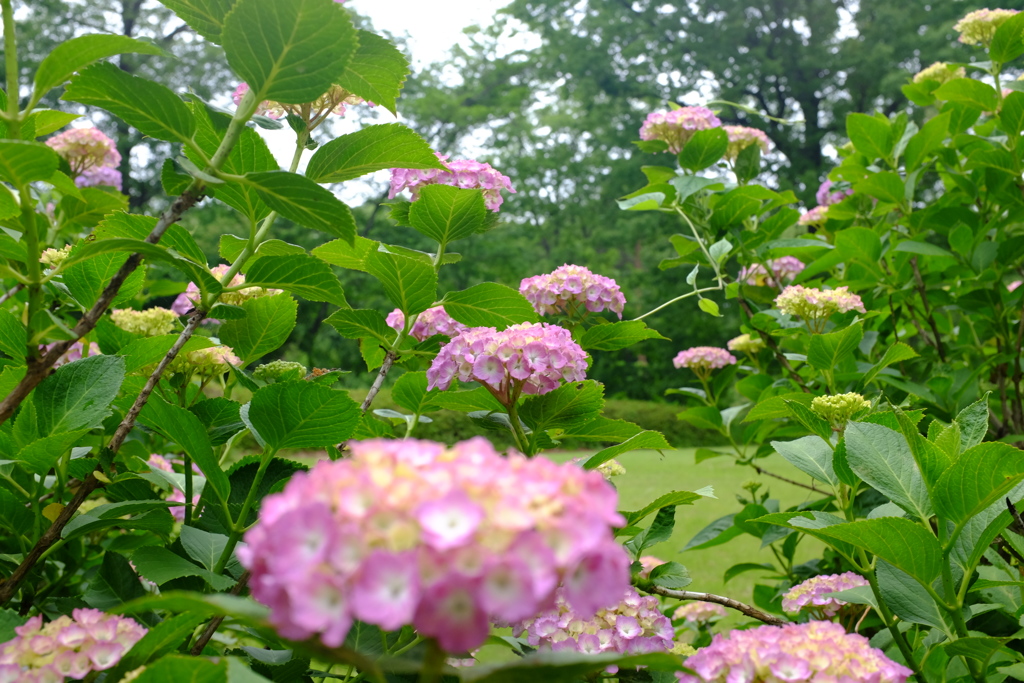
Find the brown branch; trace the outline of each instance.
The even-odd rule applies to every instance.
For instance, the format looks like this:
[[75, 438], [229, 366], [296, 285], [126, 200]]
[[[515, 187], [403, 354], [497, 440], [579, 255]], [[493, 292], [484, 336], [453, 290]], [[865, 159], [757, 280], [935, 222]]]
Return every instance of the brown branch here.
[[805, 393], [813, 393], [806, 384], [803, 379], [792, 366], [781, 350], [776, 341], [770, 334], [755, 327], [751, 322], [754, 315], [748, 304], [743, 297], [738, 297], [738, 301], [746, 314], [748, 319], [748, 324], [765, 342], [773, 353], [780, 364], [783, 368]]
[[0, 303], [4, 303], [6, 301], [11, 298], [24, 288], [24, 284], [19, 283], [3, 294], [0, 298]]
[[[36, 359], [29, 359], [26, 375], [18, 384], [0, 403], [0, 424], [9, 419], [20, 404], [37, 385], [50, 374], [50, 370], [57, 361], [74, 343], [94, 329], [118, 293], [125, 280], [132, 274], [142, 261], [142, 255], [134, 252], [116, 273], [93, 306], [79, 321], [73, 329], [74, 339], [61, 341], [54, 344], [43, 357]], [[149, 243], [157, 244], [169, 226], [178, 221], [183, 213], [194, 205], [202, 197], [202, 191], [195, 184], [179, 196], [169, 208], [165, 211], [152, 231], [144, 240]]]
[[946, 360], [945, 350], [941, 340], [941, 336], [927, 297], [927, 290], [919, 269], [918, 264], [917, 257], [915, 256], [910, 259], [913, 271], [916, 287], [921, 298], [925, 313], [934, 337], [936, 349], [941, 361], [945, 364]]
[[750, 463], [752, 468], [759, 474], [766, 475], [787, 483], [813, 491], [820, 494], [826, 493], [815, 488], [812, 484], [808, 485], [765, 470], [757, 465]]
[[[1021, 363], [1022, 341], [1024, 341], [1024, 311], [1020, 316], [1014, 353], [1014, 369], [1012, 377], [1015, 393], [1013, 404], [1014, 408], [1012, 416], [1012, 421], [1015, 433], [1020, 433], [1024, 428], [1024, 405], [1022, 405], [1021, 386], [1022, 374]], [[1004, 416], [1005, 422], [1011, 422], [1009, 418]]]
[[[200, 655], [216, 631], [224, 620], [225, 616], [217, 616], [209, 622], [206, 628], [190, 650], [190, 655], [195, 656]], [[245, 571], [230, 592], [231, 595], [239, 595], [246, 586], [251, 575], [250, 571]]]
[[659, 587], [648, 581], [637, 586], [641, 590], [645, 592], [682, 600], [694, 600], [715, 603], [738, 611], [749, 617], [770, 625], [780, 626], [789, 623], [788, 619], [770, 614], [750, 605], [738, 601], [734, 599], [709, 593], [676, 590]]
[[360, 409], [364, 412], [369, 408], [382, 386], [384, 380], [398, 355], [393, 351], [388, 351], [380, 368], [374, 382], [361, 405]]

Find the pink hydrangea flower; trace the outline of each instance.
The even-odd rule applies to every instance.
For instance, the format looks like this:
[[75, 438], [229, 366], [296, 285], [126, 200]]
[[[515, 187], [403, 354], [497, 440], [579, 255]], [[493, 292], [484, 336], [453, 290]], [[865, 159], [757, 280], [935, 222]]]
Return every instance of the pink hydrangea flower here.
[[828, 594], [858, 587], [868, 586], [869, 582], [861, 576], [851, 571], [839, 574], [816, 576], [792, 588], [783, 596], [782, 605], [785, 611], [791, 613], [797, 613], [805, 609], [818, 618], [832, 618], [848, 603], [835, 597], [830, 597]]
[[349, 459], [318, 463], [309, 473], [297, 473], [280, 493], [265, 498], [257, 524], [247, 532], [238, 558], [252, 573], [252, 595], [271, 608], [271, 621], [284, 637], [302, 640], [316, 635], [328, 647], [340, 646], [354, 618], [392, 630], [411, 622], [422, 635], [436, 638], [448, 652], [466, 652], [483, 644], [492, 622], [510, 623], [533, 616], [552, 605], [557, 585], [566, 583], [565, 600], [585, 618], [615, 602], [629, 586], [629, 559], [624, 549], [613, 541], [612, 528], [625, 522], [616, 511], [616, 491], [597, 473], [543, 459], [499, 455], [488, 441], [479, 438], [448, 448], [439, 443], [411, 440], [379, 440], [351, 443]]
[[[101, 355], [101, 351], [99, 347], [96, 343], [90, 342], [83, 356], [84, 343], [80, 340], [70, 346], [68, 350], [60, 357], [54, 365], [55, 368], [67, 363], [76, 361], [86, 357], [97, 355]], [[40, 346], [41, 352], [46, 354], [57, 342], [50, 344]]]
[[854, 310], [863, 313], [867, 312], [859, 295], [848, 292], [846, 285], [832, 290], [824, 290], [796, 285], [790, 285], [785, 288], [774, 301], [777, 308], [784, 314], [802, 317], [812, 332], [820, 332], [828, 318], [835, 313], [840, 312], [844, 313]]
[[649, 114], [640, 129], [640, 140], [661, 140], [667, 143], [669, 152], [678, 154], [697, 131], [720, 127], [722, 122], [709, 108], [698, 107], [683, 107], [667, 112], [654, 112]]
[[764, 265], [757, 263], [741, 269], [738, 275], [738, 280], [752, 286], [762, 286], [777, 287], [784, 283], [791, 281], [806, 267], [803, 262], [793, 256], [786, 256], [766, 262], [770, 272], [766, 269]]
[[435, 153], [446, 169], [411, 169], [395, 168], [391, 169], [391, 182], [388, 198], [393, 199], [405, 189], [410, 189], [412, 201], [417, 201], [421, 187], [433, 184], [442, 184], [465, 189], [482, 189], [486, 207], [496, 213], [504, 201], [500, 190], [516, 193], [509, 178], [493, 168], [490, 164], [469, 160], [448, 161], [448, 156]]
[[1007, 291], [1011, 292], [1015, 291], [1024, 281], [1020, 280], [1016, 280], [1010, 282], [1007, 286]]
[[721, 619], [726, 617], [727, 613], [724, 607], [718, 604], [702, 601], [692, 601], [679, 606], [673, 614], [673, 619], [683, 619], [687, 625], [698, 627], [715, 620]]
[[837, 203], [849, 196], [852, 196], [854, 190], [850, 189], [832, 192], [833, 182], [827, 178], [819, 187], [816, 193], [816, 200], [820, 206], [829, 206]]
[[729, 125], [723, 127], [728, 136], [729, 143], [725, 156], [728, 160], [735, 161], [741, 151], [754, 145], [760, 146], [762, 154], [767, 154], [770, 149], [770, 141], [765, 131], [749, 127]]
[[798, 220], [798, 224], [811, 227], [817, 227], [823, 225], [828, 219], [828, 206], [817, 206], [812, 209], [803, 213]]
[[792, 683], [816, 681], [871, 681], [875, 683], [904, 683], [913, 671], [887, 658], [881, 651], [871, 647], [867, 638], [857, 634], [847, 634], [843, 626], [829, 622], [816, 621], [782, 626], [764, 626], [748, 630], [733, 630], [726, 636], [717, 634], [709, 645], [687, 659], [686, 666], [696, 673], [676, 673], [681, 683], [734, 683], [738, 681], [786, 681]]
[[552, 273], [525, 278], [521, 282], [519, 290], [531, 303], [536, 311], [541, 315], [552, 315], [558, 313], [567, 313], [573, 316], [581, 307], [591, 312], [599, 312], [607, 309], [616, 313], [621, 320], [626, 299], [614, 279], [594, 274], [585, 267], [566, 264], [556, 269]]
[[586, 354], [574, 340], [568, 330], [554, 325], [523, 323], [501, 331], [491, 328], [470, 328], [461, 332], [441, 348], [427, 373], [430, 388], [447, 389], [455, 379], [465, 382], [477, 381], [483, 384], [506, 406], [521, 394], [544, 394], [557, 388], [564, 381], [571, 382], [585, 380], [587, 365]]
[[63, 682], [66, 678], [83, 679], [91, 673], [110, 669], [147, 633], [146, 629], [132, 619], [110, 615], [95, 609], [74, 609], [71, 617], [64, 615], [44, 625], [41, 615], [31, 618], [23, 625], [15, 628], [16, 637], [0, 646], [0, 683]]
[[53, 149], [70, 164], [73, 176], [77, 176], [91, 169], [96, 169], [102, 167], [115, 168], [121, 163], [121, 156], [113, 140], [94, 127], [84, 127], [82, 128], [73, 128], [53, 136], [46, 141], [47, 145]]
[[673, 364], [677, 369], [688, 368], [703, 379], [708, 378], [713, 370], [720, 369], [737, 363], [737, 358], [723, 348], [700, 346], [680, 351], [673, 360]]
[[[432, 336], [440, 334], [448, 337], [452, 337], [469, 328], [450, 317], [442, 306], [437, 306], [429, 309], [419, 314], [410, 331], [410, 336], [417, 340], [422, 341]], [[400, 332], [405, 326], [405, 317], [401, 309], [394, 309], [386, 318], [387, 325]]]
[[120, 191], [123, 186], [123, 178], [121, 172], [115, 168], [104, 166], [87, 169], [75, 178], [75, 183], [77, 187], [83, 187], [106, 186], [113, 187]]
[[[249, 299], [280, 294], [284, 290], [254, 286], [240, 289], [236, 291], [221, 293], [219, 302], [231, 305], [240, 306]], [[189, 282], [185, 292], [179, 294], [171, 305], [170, 310], [180, 316], [189, 313], [201, 302], [201, 293], [199, 288], [194, 282]], [[213, 277], [220, 281], [230, 269], [229, 264], [220, 264], [209, 270]], [[241, 272], [232, 277], [228, 287], [242, 287], [245, 283], [245, 276]], [[203, 322], [219, 322], [218, 320], [207, 318]]]
[[[326, 115], [332, 114], [341, 117], [346, 114], [346, 105], [361, 104], [368, 104], [373, 105], [362, 98], [347, 91], [334, 84], [329, 90], [314, 101], [308, 104], [310, 111], [310, 120], [314, 120]], [[270, 101], [263, 101], [258, 105], [255, 114], [277, 119], [293, 114], [301, 116], [305, 105], [287, 104]], [[231, 96], [237, 108], [250, 89], [247, 83], [242, 82], [238, 85]]]

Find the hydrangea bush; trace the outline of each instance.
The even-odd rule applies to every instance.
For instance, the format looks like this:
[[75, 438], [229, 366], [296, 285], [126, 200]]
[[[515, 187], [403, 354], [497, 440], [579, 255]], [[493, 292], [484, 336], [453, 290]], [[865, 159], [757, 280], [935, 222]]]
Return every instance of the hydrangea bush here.
[[[743, 534], [756, 536], [774, 561], [739, 565], [727, 573], [764, 572], [752, 602], [705, 592], [681, 562], [651, 559], [650, 548], [672, 536], [677, 510], [710, 494], [689, 481], [637, 510], [621, 510], [611, 476], [628, 477], [632, 450], [670, 450], [664, 435], [604, 415], [604, 387], [586, 375], [596, 356], [662, 337], [629, 311], [618, 283], [577, 263], [523, 276], [518, 289], [489, 281], [441, 294], [438, 275], [458, 265], [457, 243], [499, 228], [505, 200], [515, 201], [513, 181], [487, 162], [452, 158], [400, 123], [355, 124], [335, 137], [331, 120], [372, 106], [395, 115], [409, 63], [393, 43], [356, 25], [344, 4], [333, 0], [165, 0], [200, 39], [220, 45], [239, 82], [229, 111], [119, 69], [106, 60], [124, 53], [158, 54], [155, 45], [114, 35], [79, 35], [46, 54], [30, 83], [21, 83], [12, 0], [1, 0], [9, 91], [0, 100], [0, 241], [6, 261], [0, 309], [0, 681], [169, 682], [461, 680], [784, 681], [996, 681], [1019, 674], [1024, 482], [1021, 296], [1024, 82], [1007, 79], [1024, 50], [1024, 17], [1011, 10], [974, 11], [955, 26], [964, 44], [988, 53], [983, 62], [933, 65], [908, 78], [905, 93], [921, 110], [850, 117], [840, 162], [818, 189], [814, 208], [760, 182], [763, 155], [777, 154], [766, 134], [707, 107], [677, 107], [638, 119], [640, 154], [673, 154], [679, 166], [645, 166], [649, 184], [620, 202], [623, 209], [663, 211], [684, 226], [662, 270], [687, 264], [686, 290], [670, 302], [684, 315], [733, 315], [738, 327], [728, 342], [678, 351], [679, 387], [680, 418], [721, 436], [728, 448], [698, 450], [697, 458], [730, 456], [768, 476], [762, 458], [777, 452], [806, 476], [807, 501], [788, 511], [753, 483], [736, 514], [712, 522], [687, 547], [705, 549]], [[73, 114], [37, 108], [58, 87], [63, 99], [166, 143], [175, 153], [158, 174], [168, 201], [159, 217], [129, 212], [114, 141]], [[296, 326], [297, 297], [327, 306], [326, 322], [358, 347], [375, 381], [359, 403], [337, 384], [341, 372], [276, 358]], [[376, 172], [390, 172], [389, 219], [429, 240], [428, 252], [366, 238], [332, 187]], [[444, 444], [409, 439], [438, 410], [459, 410], [516, 445], [502, 452], [486, 439]], [[247, 229], [222, 238], [214, 265], [179, 219], [200, 201], [223, 203]], [[257, 130], [286, 127], [296, 135], [290, 163], [283, 169]], [[544, 456], [568, 439], [595, 444], [592, 455], [560, 465]], [[319, 237], [311, 251], [275, 238], [275, 225], [287, 221]], [[809, 536], [828, 547], [820, 558], [796, 565], [797, 546]], [[387, 310], [364, 307], [364, 286], [384, 293]], [[372, 407], [386, 382], [400, 411]], [[150, 286], [169, 267], [180, 277], [178, 288]], [[510, 650], [493, 663], [474, 653], [484, 645]]]

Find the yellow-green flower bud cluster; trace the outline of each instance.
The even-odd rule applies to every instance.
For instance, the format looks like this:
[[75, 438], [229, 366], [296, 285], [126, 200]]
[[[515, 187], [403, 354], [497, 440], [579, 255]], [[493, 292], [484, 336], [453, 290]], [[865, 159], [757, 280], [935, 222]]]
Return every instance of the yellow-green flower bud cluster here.
[[39, 260], [44, 265], [51, 270], [57, 268], [66, 260], [70, 253], [72, 246], [68, 245], [60, 249], [52, 248], [45, 249], [42, 253]]
[[816, 397], [812, 401], [811, 410], [829, 422], [835, 430], [843, 429], [852, 416], [861, 411], [871, 407], [871, 403], [858, 393], [849, 393]]
[[156, 336], [169, 334], [174, 330], [177, 314], [171, 310], [159, 307], [156, 307], [140, 311], [132, 309], [114, 309], [111, 314], [111, 320], [117, 327], [128, 332], [145, 336]]
[[281, 360], [276, 360], [269, 363], [258, 366], [252, 373], [255, 378], [265, 382], [278, 382], [302, 380], [307, 374], [307, 368], [300, 363]]
[[955, 67], [944, 62], [936, 62], [917, 73], [913, 78], [913, 83], [921, 83], [925, 81], [936, 81], [941, 85], [953, 80], [966, 77], [966, 70], [962, 67]]

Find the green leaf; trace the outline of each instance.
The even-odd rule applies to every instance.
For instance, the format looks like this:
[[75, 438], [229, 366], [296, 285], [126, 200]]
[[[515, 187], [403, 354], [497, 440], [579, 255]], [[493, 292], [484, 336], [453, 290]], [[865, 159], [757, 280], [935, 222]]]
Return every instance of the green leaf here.
[[847, 116], [847, 134], [857, 151], [873, 160], [880, 158], [887, 158], [892, 151], [894, 143], [890, 123], [874, 116], [858, 113], [853, 113]]
[[27, 332], [23, 324], [13, 314], [6, 310], [0, 310], [0, 351], [17, 360], [23, 361], [26, 354]]
[[904, 203], [906, 193], [904, 181], [896, 172], [879, 172], [870, 175], [854, 185], [855, 192], [868, 195], [881, 201], [896, 204]]
[[603, 386], [591, 379], [582, 382], [568, 383], [555, 390], [542, 395], [527, 397], [522, 403], [519, 414], [524, 423], [536, 432], [554, 428], [569, 428], [597, 417], [604, 405]]
[[852, 356], [853, 351], [857, 349], [863, 337], [863, 329], [862, 324], [858, 323], [840, 331], [827, 334], [814, 334], [811, 339], [807, 356], [808, 362], [816, 369], [828, 371], [834, 370], [837, 364], [843, 360]]
[[[110, 252], [98, 254], [92, 252], [106, 248], [114, 248], [127, 240], [104, 240], [100, 242], [87, 243], [74, 249], [63, 272], [63, 281], [71, 295], [83, 308], [89, 308], [96, 302], [111, 280], [128, 259], [128, 254]], [[125, 281], [112, 302], [114, 306], [126, 304], [141, 291], [145, 277], [145, 269], [137, 268]], [[167, 254], [155, 245], [148, 245], [154, 250]]]
[[885, 517], [829, 526], [815, 531], [817, 535], [841, 541], [866, 550], [907, 573], [924, 585], [930, 585], [941, 574], [942, 560], [941, 548], [936, 538], [919, 524], [905, 518]]
[[347, 11], [332, 0], [238, 0], [224, 21], [222, 43], [230, 66], [249, 86], [258, 101], [269, 100], [291, 104], [311, 103], [328, 91], [347, 67], [358, 46], [358, 38]]
[[446, 185], [427, 185], [420, 190], [420, 196], [411, 206], [409, 212], [409, 224], [422, 234], [436, 241], [443, 247], [451, 242], [468, 237], [480, 231], [487, 223], [487, 212], [481, 190], [456, 188]]
[[115, 397], [124, 379], [124, 360], [118, 356], [97, 355], [63, 365], [36, 387], [32, 400], [37, 410], [40, 435], [55, 434], [98, 426], [109, 413], [108, 407]]
[[711, 299], [701, 298], [698, 302], [699, 309], [704, 312], [716, 317], [721, 317], [718, 304]]
[[564, 439], [574, 439], [591, 441], [622, 442], [644, 431], [641, 427], [627, 421], [598, 417], [593, 420], [568, 428], [559, 433], [557, 438]]
[[1014, 60], [1024, 54], [1024, 17], [1015, 15], [1003, 22], [996, 30], [989, 48], [989, 56], [992, 61], [1004, 64]]
[[396, 114], [396, 101], [409, 70], [408, 62], [402, 53], [388, 40], [370, 31], [358, 30], [359, 45], [355, 53], [349, 61], [345, 71], [337, 82], [340, 86], [366, 100], [382, 106], [393, 114]]
[[223, 445], [236, 433], [246, 427], [240, 417], [240, 404], [222, 397], [215, 397], [200, 401], [190, 406], [189, 410], [198, 417], [200, 421], [205, 427], [213, 446]]
[[167, 591], [162, 593], [145, 595], [112, 611], [117, 614], [137, 614], [157, 609], [180, 613], [191, 613], [205, 617], [220, 616], [229, 617], [244, 624], [262, 627], [270, 610], [252, 599], [223, 594], [206, 595], [185, 591]]
[[739, 182], [744, 183], [751, 181], [759, 175], [761, 168], [761, 162], [762, 152], [758, 144], [753, 144], [740, 151], [735, 162], [735, 172]]
[[[350, 209], [329, 191], [304, 176], [284, 171], [268, 171], [246, 174], [246, 182], [254, 186], [259, 196], [267, 205], [284, 217], [305, 227], [329, 233], [352, 243], [356, 235], [355, 223]], [[310, 2], [313, 0], [296, 0], [296, 2]], [[330, 3], [334, 0], [323, 0]]]
[[582, 466], [586, 469], [594, 469], [606, 462], [626, 452], [643, 449], [664, 450], [671, 449], [671, 446], [660, 432], [654, 431], [643, 431], [621, 443], [602, 450], [589, 458]]
[[163, 4], [173, 11], [184, 21], [198, 33], [206, 39], [219, 44], [224, 21], [235, 0], [166, 0]]
[[363, 237], [356, 236], [354, 243], [343, 240], [334, 240], [313, 249], [311, 253], [316, 257], [326, 262], [343, 268], [365, 272], [367, 268], [366, 263], [369, 255], [380, 247], [380, 243]]
[[995, 442], [977, 444], [966, 450], [939, 478], [932, 493], [938, 514], [960, 525], [1000, 500], [1024, 478], [1024, 452], [1007, 444]]
[[684, 588], [692, 583], [692, 579], [687, 568], [677, 562], [670, 561], [653, 568], [650, 574], [650, 580], [657, 586], [670, 589], [680, 589]]
[[265, 296], [247, 300], [241, 305], [246, 314], [244, 318], [223, 323], [218, 333], [221, 341], [231, 347], [242, 360], [243, 366], [279, 348], [288, 338], [295, 326], [298, 307], [297, 302], [286, 293], [273, 296]]
[[[131, 374], [154, 365], [162, 359], [178, 339], [177, 333], [152, 337], [136, 339], [118, 350], [117, 355], [125, 358], [125, 374]], [[193, 336], [180, 348], [179, 355], [214, 346], [213, 342], [207, 337]]]
[[1000, 110], [999, 117], [1002, 129], [1010, 136], [1019, 136], [1024, 129], [1024, 93], [1018, 92], [1012, 92], [1004, 99]]
[[257, 259], [246, 273], [246, 286], [255, 285], [264, 287], [284, 289], [311, 301], [324, 301], [347, 308], [344, 292], [338, 280], [329, 266], [322, 261], [305, 253]]
[[960, 426], [961, 438], [961, 453], [981, 443], [988, 431], [989, 425], [989, 413], [988, 402], [989, 392], [984, 397], [963, 409], [955, 418], [955, 422]]
[[913, 253], [928, 256], [933, 256], [955, 258], [954, 254], [945, 249], [927, 242], [911, 240], [905, 240], [896, 245], [894, 251], [900, 252]]
[[785, 401], [785, 404], [792, 414], [802, 425], [825, 441], [830, 441], [833, 431], [830, 424], [803, 404], [795, 401]]
[[[156, 225], [157, 218], [149, 216], [118, 212], [106, 216], [96, 227], [93, 233], [97, 241], [118, 238], [124, 238], [141, 241], [145, 240]], [[157, 248], [164, 247], [205, 268], [207, 263], [206, 256], [193, 237], [185, 228], [178, 224], [171, 224], [163, 235]], [[151, 257], [158, 252], [151, 249], [144, 254]], [[95, 253], [83, 251], [78, 253]], [[168, 260], [165, 255], [162, 260]]]
[[844, 432], [848, 465], [853, 471], [866, 482], [906, 510], [922, 520], [928, 520], [933, 514], [932, 502], [920, 470], [905, 439], [901, 434], [883, 426], [864, 422], [850, 422]]
[[125, 36], [97, 34], [78, 36], [59, 44], [49, 52], [40, 64], [35, 75], [33, 95], [37, 100], [50, 90], [62, 84], [75, 73], [97, 60], [125, 53], [149, 54], [153, 55], [162, 54], [162, 50], [153, 44], [140, 41]]
[[685, 145], [679, 155], [679, 162], [682, 167], [694, 172], [702, 170], [712, 165], [721, 159], [728, 147], [728, 136], [725, 130], [719, 127], [697, 131]]
[[376, 251], [369, 254], [367, 258], [367, 271], [380, 281], [388, 298], [407, 316], [418, 314], [431, 307], [436, 298], [437, 277], [433, 268], [426, 263], [410, 258]]
[[975, 79], [967, 78], [958, 78], [945, 83], [934, 92], [935, 97], [941, 100], [959, 103], [984, 111], [995, 111], [998, 105], [998, 94], [993, 87]]
[[5, 181], [16, 187], [22, 186], [34, 181], [47, 180], [52, 177], [60, 162], [60, 158], [54, 150], [44, 144], [31, 141], [6, 141], [0, 141], [0, 180]]
[[83, 600], [92, 607], [105, 611], [144, 596], [146, 592], [137, 576], [126, 559], [120, 554], [109, 551], [103, 554], [103, 560], [98, 572], [89, 584], [88, 588], [82, 596]]
[[143, 135], [173, 142], [189, 142], [195, 132], [195, 122], [190, 111], [180, 97], [162, 85], [146, 79], [133, 76], [110, 63], [100, 63], [85, 69], [71, 79], [62, 99], [105, 109], [140, 131]]
[[[11, 218], [20, 214], [20, 207], [11, 190], [4, 186], [0, 185], [0, 212], [0, 220]], [[17, 260], [23, 261], [23, 258]]]
[[228, 683], [226, 671], [226, 659], [215, 663], [211, 660], [179, 655], [168, 655], [150, 664], [132, 683]]
[[643, 321], [634, 320], [594, 326], [586, 330], [579, 342], [582, 348], [588, 351], [614, 351], [622, 349], [648, 339], [667, 339], [656, 331], [647, 327]]
[[876, 562], [876, 574], [879, 590], [883, 601], [893, 612], [906, 621], [933, 626], [948, 632], [951, 628], [944, 617], [944, 613], [930, 596], [925, 588], [907, 573], [894, 567], [883, 560]]
[[949, 657], [962, 656], [979, 661], [984, 667], [993, 655], [1000, 650], [1011, 652], [1005, 645], [1006, 640], [988, 636], [968, 636], [946, 643], [942, 646]]
[[396, 331], [388, 326], [384, 317], [381, 313], [375, 310], [363, 309], [339, 309], [324, 321], [331, 325], [344, 337], [352, 339], [374, 338], [386, 345], [390, 345], [396, 337]]
[[949, 131], [950, 117], [949, 113], [942, 113], [932, 118], [921, 126], [921, 128], [909, 141], [904, 154], [905, 164], [908, 171], [912, 171], [922, 165], [927, 156], [940, 148]]
[[622, 513], [626, 520], [626, 526], [634, 526], [651, 514], [660, 510], [665, 507], [674, 507], [680, 505], [690, 505], [704, 496], [695, 492], [683, 491], [674, 491], [663, 495], [640, 510]]
[[[445, 169], [430, 147], [420, 136], [401, 123], [367, 126], [356, 132], [341, 136], [321, 146], [310, 159], [305, 173], [307, 177], [319, 183], [342, 182], [384, 169], [394, 168], [415, 169]], [[424, 189], [447, 186], [428, 186]]]
[[464, 391], [454, 391], [442, 392], [431, 400], [444, 409], [466, 412], [483, 411], [492, 412], [505, 410], [483, 386], [472, 390]]
[[522, 294], [511, 288], [503, 285], [488, 282], [479, 284], [462, 291], [447, 294], [442, 301], [445, 310], [453, 319], [470, 327], [494, 327], [501, 330], [515, 324], [538, 321], [537, 315], [531, 304]]
[[865, 386], [871, 382], [878, 374], [882, 370], [890, 365], [914, 358], [918, 355], [912, 348], [901, 342], [897, 342], [887, 350], [882, 359], [871, 368], [864, 376], [862, 381]]
[[177, 443], [192, 459], [207, 479], [207, 486], [213, 490], [220, 500], [227, 500], [230, 493], [230, 485], [227, 475], [221, 468], [218, 460], [214, 453], [205, 428], [194, 414], [183, 408], [171, 404], [156, 396], [151, 396], [139, 416], [139, 422]]
[[69, 449], [77, 443], [88, 433], [89, 429], [81, 429], [74, 431], [48, 434], [27, 444], [15, 454], [14, 459], [30, 472], [40, 475], [45, 475]]
[[428, 382], [426, 372], [406, 372], [397, 380], [392, 388], [392, 399], [397, 405], [418, 415], [429, 412], [438, 410], [442, 407], [432, 400], [442, 392], [436, 389], [429, 391], [427, 389]]
[[668, 540], [671, 536], [675, 525], [676, 506], [668, 505], [658, 511], [650, 526], [634, 536], [624, 544], [626, 549], [630, 551], [634, 558], [639, 559], [648, 548]]
[[285, 448], [321, 448], [339, 444], [345, 441], [354, 433], [359, 421], [359, 407], [346, 393], [332, 390], [321, 385], [300, 381], [279, 383], [263, 387], [253, 395], [248, 412], [248, 419], [266, 444], [275, 450]]
[[93, 227], [108, 215], [116, 212], [125, 211], [128, 207], [128, 200], [126, 196], [109, 187], [86, 187], [79, 190], [77, 194], [65, 193], [59, 204], [66, 223], [79, 225], [83, 227]]
[[941, 475], [952, 463], [952, 459], [933, 444], [925, 439], [919, 432], [914, 421], [904, 411], [897, 407], [892, 407], [900, 432], [903, 434], [929, 488], [933, 488]]
[[771, 441], [772, 447], [790, 463], [813, 478], [824, 483], [834, 486], [840, 484], [833, 468], [833, 449], [821, 436], [811, 435], [790, 442]]
[[188, 576], [200, 577], [216, 590], [223, 591], [232, 587], [236, 581], [228, 577], [218, 575], [185, 559], [165, 548], [152, 546], [140, 548], [132, 554], [132, 562], [137, 572], [159, 586], [173, 580]]

